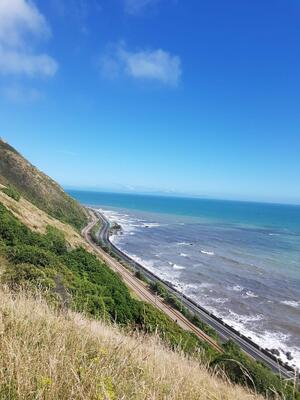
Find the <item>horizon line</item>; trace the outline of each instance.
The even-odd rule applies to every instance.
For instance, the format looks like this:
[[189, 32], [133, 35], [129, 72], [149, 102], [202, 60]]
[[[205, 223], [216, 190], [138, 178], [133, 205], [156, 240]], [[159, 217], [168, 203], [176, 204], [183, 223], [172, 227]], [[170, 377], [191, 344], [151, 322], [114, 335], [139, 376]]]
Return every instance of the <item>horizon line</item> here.
[[70, 185], [62, 185], [65, 191], [71, 191], [91, 192], [95, 193], [122, 194], [136, 196], [164, 197], [169, 198], [197, 199], [200, 200], [223, 201], [234, 202], [250, 203], [261, 204], [278, 205], [282, 205], [300, 207], [300, 200], [295, 202], [289, 201], [255, 200], [230, 197], [216, 197], [208, 195], [204, 195], [188, 193], [172, 192], [166, 192], [157, 190], [149, 191], [137, 191], [110, 189], [99, 188], [83, 187], [76, 186]]

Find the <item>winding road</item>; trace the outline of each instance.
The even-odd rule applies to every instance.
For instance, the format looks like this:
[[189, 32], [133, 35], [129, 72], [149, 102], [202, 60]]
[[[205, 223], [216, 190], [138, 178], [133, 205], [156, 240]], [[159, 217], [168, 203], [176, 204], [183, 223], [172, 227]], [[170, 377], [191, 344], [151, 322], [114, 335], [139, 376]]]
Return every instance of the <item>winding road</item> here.
[[96, 252], [113, 270], [119, 274], [131, 290], [143, 300], [148, 302], [165, 313], [182, 328], [193, 332], [202, 340], [206, 341], [216, 350], [222, 354], [223, 348], [215, 341], [201, 330], [195, 326], [178, 311], [166, 304], [160, 297], [153, 294], [145, 284], [113, 257], [104, 251], [101, 247], [97, 246], [91, 238], [90, 233], [92, 229], [100, 219], [101, 225], [98, 234], [98, 239], [106, 246], [121, 260], [128, 264], [135, 270], [142, 271], [147, 278], [152, 281], [160, 282], [167, 286], [169, 291], [179, 299], [185, 307], [195, 314], [204, 322], [216, 330], [221, 340], [224, 342], [231, 339], [239, 345], [243, 351], [253, 358], [263, 363], [276, 373], [287, 379], [294, 379], [295, 373], [281, 365], [268, 352], [254, 344], [251, 340], [242, 336], [237, 332], [222, 321], [183, 295], [173, 288], [166, 282], [164, 282], [128, 256], [115, 246], [109, 239], [110, 223], [100, 212], [90, 209], [89, 211], [91, 220], [87, 226], [83, 229], [82, 234]]

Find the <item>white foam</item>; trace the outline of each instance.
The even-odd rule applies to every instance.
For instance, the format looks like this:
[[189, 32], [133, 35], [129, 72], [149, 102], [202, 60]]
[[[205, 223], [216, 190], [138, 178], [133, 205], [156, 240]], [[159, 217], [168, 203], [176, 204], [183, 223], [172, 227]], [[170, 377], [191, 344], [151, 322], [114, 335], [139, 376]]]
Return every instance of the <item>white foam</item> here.
[[288, 306], [295, 308], [300, 308], [300, 301], [286, 300], [279, 302], [281, 303]]
[[184, 270], [185, 268], [185, 267], [180, 265], [174, 264], [173, 267], [175, 270]]
[[[229, 314], [225, 315], [217, 310], [210, 306], [205, 307], [224, 320], [224, 322], [231, 326], [239, 332], [252, 339], [254, 343], [265, 349], [277, 349], [280, 354], [280, 358], [285, 364], [285, 362], [300, 369], [300, 348], [289, 346], [288, 342], [289, 340], [289, 335], [279, 332], [264, 330], [266, 331], [260, 332], [254, 331], [256, 325], [255, 323], [264, 319], [262, 314], [253, 315], [253, 316], [240, 315], [229, 310]], [[293, 358], [292, 360], [288, 360], [286, 353], [290, 352]]]
[[130, 257], [135, 261], [143, 266], [147, 269], [148, 269], [153, 272], [155, 271], [156, 273], [154, 266], [154, 260], [147, 260], [147, 261], [143, 259], [136, 255], [125, 253], [127, 252], [123, 252], [126, 254]]
[[186, 257], [185, 258], [189, 256], [185, 253], [180, 253], [181, 258], [182, 257]]
[[185, 285], [185, 289], [198, 289], [199, 287], [199, 285], [197, 284], [190, 283], [192, 284], [187, 284]]
[[256, 298], [259, 296], [257, 295], [253, 292], [249, 290], [247, 291], [246, 292], [246, 293], [241, 296], [245, 297]]
[[191, 244], [187, 242], [180, 242], [176, 244], [179, 246], [188, 246]]
[[118, 243], [118, 240], [120, 236], [118, 235], [111, 235], [110, 238], [111, 243], [116, 244]]
[[229, 310], [229, 314], [228, 321], [235, 322], [239, 324], [242, 323], [243, 325], [248, 324], [254, 322], [260, 321], [264, 319], [264, 317], [262, 314], [250, 315], [244, 315], [238, 314], [234, 312], [231, 310]]
[[161, 224], [157, 223], [149, 223], [145, 222], [141, 224], [141, 227], [146, 228], [153, 228], [162, 226]]
[[205, 282], [203, 282], [199, 284], [193, 283], [187, 284], [184, 286], [185, 292], [187, 295], [189, 290], [196, 290], [200, 292], [201, 291], [205, 289], [208, 289], [212, 287], [213, 285], [213, 284]]
[[119, 212], [113, 210], [101, 209], [101, 208], [97, 210], [99, 210], [107, 219], [110, 223], [118, 223], [121, 227], [124, 234], [134, 235], [138, 228], [151, 228], [160, 227], [161, 224], [154, 222], [147, 222], [144, 220], [137, 218], [135, 218], [127, 214], [123, 214]]
[[225, 298], [217, 298], [213, 300], [215, 301], [215, 302], [219, 304], [223, 304], [227, 302], [228, 302], [229, 299]]
[[[249, 337], [249, 333], [253, 341], [263, 348], [272, 349], [277, 349], [281, 355], [279, 357], [283, 362], [295, 367], [300, 368], [300, 348], [292, 347], [288, 345], [289, 336], [279, 332], [264, 331], [263, 333], [257, 333], [253, 332], [247, 333]], [[286, 353], [290, 352], [293, 358], [292, 360], [288, 360]]]
[[121, 226], [122, 230], [125, 234], [129, 234], [134, 233], [134, 232], [139, 225], [137, 224], [137, 220], [133, 219], [132, 219], [126, 214], [122, 214], [115, 211], [109, 210], [99, 209], [99, 210], [107, 219], [110, 223], [117, 223]]
[[204, 250], [200, 250], [201, 253], [207, 255], [211, 256], [215, 255], [215, 253], [211, 251]]
[[231, 288], [228, 289], [230, 289], [237, 292], [241, 292], [245, 289], [243, 287], [239, 285], [236, 285]]

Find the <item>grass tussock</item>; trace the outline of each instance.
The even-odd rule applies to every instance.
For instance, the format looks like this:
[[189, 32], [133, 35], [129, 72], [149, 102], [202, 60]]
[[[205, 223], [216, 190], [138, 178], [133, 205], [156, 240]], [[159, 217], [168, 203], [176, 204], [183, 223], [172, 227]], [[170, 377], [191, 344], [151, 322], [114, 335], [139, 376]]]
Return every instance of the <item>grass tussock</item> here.
[[180, 353], [172, 352], [164, 347], [157, 338], [124, 334], [115, 327], [104, 324], [98, 321], [86, 319], [82, 315], [65, 311], [52, 310], [41, 297], [27, 294], [23, 291], [15, 295], [5, 288], [0, 290], [0, 400], [23, 399], [46, 399], [75, 400], [79, 399], [112, 400], [122, 399], [135, 400], [141, 399], [224, 400], [257, 400], [262, 398], [249, 393], [244, 389], [234, 386], [212, 374], [194, 360], [186, 358]]

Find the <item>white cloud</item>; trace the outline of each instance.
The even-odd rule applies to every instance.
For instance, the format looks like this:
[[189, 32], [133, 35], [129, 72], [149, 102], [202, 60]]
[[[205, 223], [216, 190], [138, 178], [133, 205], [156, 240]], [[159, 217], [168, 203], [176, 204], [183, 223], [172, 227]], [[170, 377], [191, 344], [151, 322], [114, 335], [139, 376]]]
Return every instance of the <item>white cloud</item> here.
[[56, 73], [58, 66], [55, 60], [45, 54], [40, 54], [38, 55], [27, 52], [4, 49], [0, 47], [0, 71], [4, 74], [12, 74], [16, 75], [23, 74], [31, 77], [40, 75], [43, 76], [52, 76]]
[[131, 52], [124, 50], [120, 50], [120, 56], [126, 66], [126, 70], [129, 75], [135, 78], [137, 78], [157, 80], [170, 85], [177, 85], [181, 75], [181, 61], [178, 56], [174, 56], [163, 50], [159, 49], [151, 51]]
[[0, 0], [0, 73], [17, 75], [21, 74], [30, 76], [30, 77], [38, 75], [50, 76], [54, 75], [58, 67], [58, 65], [54, 59], [45, 54], [36, 54], [33, 48], [36, 40], [49, 37], [51, 33], [50, 29], [44, 17], [30, 0]]
[[124, 0], [125, 10], [128, 14], [135, 15], [142, 13], [146, 8], [158, 2], [160, 0]]
[[147, 80], [158, 81], [164, 84], [172, 86], [177, 86], [180, 80], [182, 72], [181, 67], [181, 60], [179, 56], [173, 55], [168, 52], [161, 49], [153, 50], [146, 50], [134, 52], [127, 50], [124, 45], [120, 45], [101, 58], [100, 63], [102, 72], [105, 77], [111, 78], [115, 78], [120, 75], [124, 74], [138, 80]]
[[41, 36], [42, 35], [50, 35], [50, 30], [43, 16], [34, 5], [33, 3], [29, 3], [24, 0], [0, 0], [0, 40], [2, 44], [14, 46], [19, 46], [24, 44], [24, 35], [29, 33], [29, 34]]

